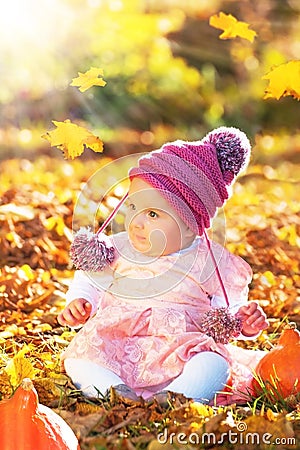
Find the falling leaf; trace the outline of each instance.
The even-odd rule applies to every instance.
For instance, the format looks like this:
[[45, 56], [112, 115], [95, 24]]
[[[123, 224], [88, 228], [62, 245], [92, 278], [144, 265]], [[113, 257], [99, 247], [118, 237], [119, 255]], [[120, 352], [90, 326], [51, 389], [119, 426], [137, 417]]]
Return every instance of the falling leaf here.
[[218, 37], [221, 39], [232, 39], [238, 37], [240, 37], [248, 40], [253, 43], [254, 37], [258, 34], [254, 31], [249, 29], [249, 24], [245, 22], [239, 21], [233, 16], [230, 14], [226, 14], [220, 11], [219, 15], [216, 14], [210, 17], [209, 23], [212, 27], [223, 30], [223, 33]]
[[52, 147], [55, 146], [62, 150], [66, 158], [74, 159], [76, 157], [81, 155], [84, 150], [84, 146], [90, 148], [96, 152], [103, 152], [103, 143], [100, 139], [85, 128], [73, 123], [68, 119], [63, 122], [52, 121], [57, 128], [55, 130], [49, 131], [44, 135], [42, 137], [49, 141]]
[[106, 84], [102, 77], [103, 75], [103, 70], [99, 68], [91, 67], [88, 71], [84, 73], [78, 72], [78, 77], [72, 79], [71, 86], [74, 86], [79, 87], [80, 92], [84, 92], [88, 89], [93, 86], [105, 86]]
[[300, 98], [300, 60], [293, 60], [275, 67], [261, 78], [269, 80], [269, 84], [266, 89], [263, 99], [272, 98], [279, 99], [286, 96], [292, 96], [299, 100]]

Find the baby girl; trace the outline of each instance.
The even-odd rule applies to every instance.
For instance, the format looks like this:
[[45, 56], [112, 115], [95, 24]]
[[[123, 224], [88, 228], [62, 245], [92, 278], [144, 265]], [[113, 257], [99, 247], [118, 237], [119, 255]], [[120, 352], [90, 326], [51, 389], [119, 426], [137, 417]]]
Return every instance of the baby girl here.
[[208, 312], [217, 308], [226, 308], [241, 321], [237, 339], [255, 339], [267, 325], [266, 316], [255, 301], [247, 302], [249, 284], [252, 276], [251, 269], [245, 261], [229, 252], [222, 246], [208, 239], [206, 232], [218, 208], [222, 207], [231, 194], [231, 187], [237, 175], [246, 168], [250, 157], [250, 144], [244, 133], [234, 128], [221, 127], [208, 134], [204, 139], [193, 142], [175, 141], [140, 158], [137, 166], [129, 170], [130, 185], [127, 200], [126, 231], [113, 235], [109, 238], [114, 249], [114, 258], [101, 271], [89, 270], [77, 270], [67, 294], [67, 305], [58, 318], [61, 324], [73, 327], [82, 326], [64, 353], [62, 359], [67, 373], [76, 385], [86, 396], [95, 396], [100, 392], [105, 394], [112, 385], [133, 397], [140, 396], [147, 400], [162, 391], [176, 392], [203, 402], [211, 402], [232, 376], [234, 357], [231, 351], [232, 345], [201, 328], [201, 319]]

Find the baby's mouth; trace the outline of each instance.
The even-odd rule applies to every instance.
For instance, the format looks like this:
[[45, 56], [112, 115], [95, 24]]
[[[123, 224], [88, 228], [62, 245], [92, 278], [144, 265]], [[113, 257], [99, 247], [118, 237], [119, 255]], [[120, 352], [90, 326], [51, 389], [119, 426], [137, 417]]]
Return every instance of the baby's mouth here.
[[138, 241], [143, 242], [147, 241], [146, 237], [135, 234], [134, 235], [134, 239], [136, 239]]

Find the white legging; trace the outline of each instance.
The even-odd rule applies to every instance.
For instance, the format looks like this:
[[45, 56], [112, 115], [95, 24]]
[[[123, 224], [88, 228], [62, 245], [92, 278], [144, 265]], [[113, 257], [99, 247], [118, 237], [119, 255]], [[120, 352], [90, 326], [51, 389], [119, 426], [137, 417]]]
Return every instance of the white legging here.
[[[187, 397], [204, 402], [208, 402], [213, 399], [217, 391], [221, 391], [226, 383], [229, 375], [229, 366], [227, 362], [221, 355], [211, 352], [202, 352], [191, 358], [185, 365], [182, 373], [167, 386], [164, 390], [183, 394]], [[72, 380], [76, 387], [82, 391], [85, 396], [92, 397], [97, 396], [99, 392], [105, 394], [110, 387], [125, 383], [118, 375], [107, 369], [87, 360], [71, 358], [69, 358], [64, 361], [66, 371]]]

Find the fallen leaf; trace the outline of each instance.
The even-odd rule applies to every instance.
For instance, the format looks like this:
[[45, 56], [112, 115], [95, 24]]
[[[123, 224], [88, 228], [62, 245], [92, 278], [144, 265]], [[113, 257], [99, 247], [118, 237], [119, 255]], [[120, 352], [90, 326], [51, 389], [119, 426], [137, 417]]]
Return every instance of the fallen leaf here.
[[35, 278], [34, 275], [32, 268], [27, 264], [25, 264], [20, 267], [19, 272], [21, 272], [23, 274], [26, 281], [33, 280]]
[[102, 77], [103, 75], [103, 69], [99, 68], [91, 67], [88, 71], [84, 73], [78, 72], [78, 77], [72, 79], [71, 86], [74, 86], [79, 87], [80, 92], [85, 92], [85, 91], [93, 86], [105, 86], [106, 84]]
[[31, 350], [27, 345], [24, 345], [22, 349], [9, 361], [4, 370], [9, 375], [11, 384], [15, 387], [19, 386], [24, 378], [35, 378], [36, 371], [30, 361], [24, 355]]
[[1, 401], [3, 398], [8, 398], [12, 395], [13, 391], [9, 376], [4, 370], [1, 370], [0, 373], [0, 397]]
[[249, 443], [258, 444], [260, 449], [268, 449], [270, 446], [275, 445], [277, 450], [295, 448], [294, 432], [291, 423], [289, 422], [284, 414], [278, 416], [276, 421], [273, 414], [271, 418], [269, 413], [267, 418], [258, 415], [254, 415], [247, 418], [243, 421], [244, 427], [243, 432], [240, 428], [241, 435], [240, 440], [244, 445], [238, 448], [242, 450], [250, 448], [258, 448], [257, 446], [249, 447]]
[[147, 450], [162, 450], [160, 449], [167, 450], [174, 450], [174, 446], [171, 443], [162, 441], [161, 443], [158, 439], [153, 439], [149, 444], [147, 448], [149, 449]]
[[[67, 377], [60, 373], [60, 356], [77, 332], [57, 325], [57, 315], [65, 305], [65, 294], [74, 271], [69, 266], [68, 252], [70, 240], [65, 231], [72, 229], [74, 207], [77, 195], [90, 174], [99, 169], [99, 162], [92, 158], [87, 161], [61, 161], [41, 157], [25, 163], [25, 167], [32, 167], [30, 174], [24, 170], [24, 161], [6, 160], [0, 163], [0, 173], [9, 174], [9, 185], [1, 184], [0, 233], [0, 365], [4, 368], [26, 342], [30, 345], [30, 352], [23, 355], [36, 369], [34, 384], [42, 402], [64, 414], [78, 436], [82, 450], [97, 448], [128, 450], [135, 448], [181, 448], [185, 450], [196, 448], [195, 439], [206, 448], [236, 447], [240, 450], [257, 450], [256, 442], [260, 439], [262, 449], [271, 446], [262, 442], [264, 433], [270, 433], [279, 440], [275, 449], [296, 448], [292, 444], [299, 434], [299, 397], [291, 396], [283, 403], [262, 403], [257, 399], [247, 407], [241, 408], [235, 405], [212, 407], [188, 400], [180, 394], [168, 393], [168, 405], [164, 406], [155, 401], [135, 404], [115, 395], [89, 399], [84, 398]], [[254, 350], [265, 350], [275, 346], [287, 316], [299, 323], [300, 312], [299, 301], [299, 194], [298, 183], [293, 182], [298, 174], [296, 166], [288, 160], [290, 151], [298, 146], [298, 134], [280, 136], [274, 133], [256, 137], [259, 147], [264, 147], [263, 142], [273, 142], [274, 148], [284, 148], [287, 161], [272, 171], [270, 181], [260, 174], [269, 172], [272, 168], [254, 164], [252, 173], [241, 179], [226, 214], [228, 245], [234, 253], [241, 254], [252, 267], [254, 274], [249, 293], [250, 299], [259, 301], [269, 318], [269, 327], [256, 341], [239, 341], [237, 345]], [[97, 204], [100, 191], [107, 185], [106, 175], [86, 192], [80, 220], [89, 214], [88, 205]], [[7, 398], [14, 392], [7, 374], [3, 369], [0, 373], [0, 397]], [[112, 206], [109, 195], [99, 215], [99, 223], [105, 220]], [[156, 438], [164, 429], [168, 430], [168, 441], [164, 446]], [[187, 437], [188, 444], [179, 444], [177, 437], [182, 431]], [[119, 169], [120, 179], [128, 167], [121, 165]], [[282, 181], [274, 180], [282, 173], [286, 179]], [[259, 416], [249, 420], [253, 414], [254, 406]], [[175, 433], [172, 438], [175, 445], [170, 444], [171, 433]], [[75, 193], [70, 194], [70, 182]], [[287, 417], [285, 422], [280, 411]], [[108, 162], [101, 158], [100, 164]], [[266, 442], [270, 436], [264, 435]], [[231, 442], [238, 440], [237, 446]]]
[[10, 204], [1, 205], [0, 208], [0, 215], [3, 213], [4, 217], [8, 215], [15, 216], [19, 219], [22, 220], [31, 220], [34, 218], [35, 212], [34, 214], [34, 210], [35, 209], [30, 206], [19, 206], [12, 203], [8, 203]]
[[[82, 439], [88, 435], [96, 426], [101, 420], [102, 416], [105, 416], [105, 412], [104, 408], [100, 408], [96, 413], [92, 413], [85, 415], [80, 415], [78, 414], [74, 415], [74, 413], [68, 411], [62, 410], [55, 411], [71, 426], [72, 426], [73, 430], [76, 430], [76, 434]], [[103, 441], [105, 441], [105, 437], [102, 437]], [[88, 448], [94, 448], [93, 446]], [[102, 447], [105, 448], [107, 447]]]
[[231, 14], [226, 14], [220, 11], [219, 15], [216, 14], [210, 17], [209, 24], [213, 27], [219, 29], [224, 30], [222, 34], [218, 37], [221, 39], [231, 39], [239, 37], [246, 39], [252, 42], [257, 34], [254, 30], [249, 30], [249, 24], [245, 22], [239, 21]]
[[300, 60], [293, 60], [275, 67], [261, 78], [269, 80], [269, 84], [266, 89], [264, 99], [270, 98], [274, 98], [278, 100], [282, 97], [291, 96], [299, 100], [300, 98]]
[[205, 405], [199, 402], [191, 402], [189, 405], [189, 409], [191, 410], [194, 415], [204, 417], [210, 417], [214, 415], [214, 411], [213, 408], [207, 405]]

